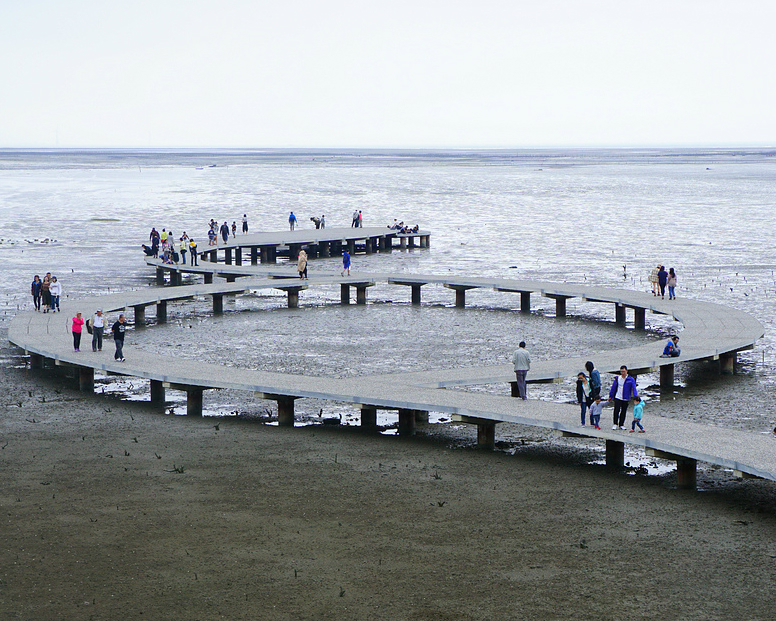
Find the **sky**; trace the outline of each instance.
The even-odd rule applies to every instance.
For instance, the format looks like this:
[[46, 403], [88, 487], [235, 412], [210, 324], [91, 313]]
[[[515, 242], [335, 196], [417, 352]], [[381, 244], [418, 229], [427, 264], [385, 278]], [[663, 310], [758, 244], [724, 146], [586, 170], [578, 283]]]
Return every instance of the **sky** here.
[[771, 146], [776, 144], [775, 84], [776, 48], [773, 37], [776, 3], [772, 0], [682, 0], [639, 2], [628, 0], [326, 0], [127, 0], [120, 2], [81, 0], [0, 0], [0, 148], [100, 147], [157, 148], [502, 148], [576, 146]]

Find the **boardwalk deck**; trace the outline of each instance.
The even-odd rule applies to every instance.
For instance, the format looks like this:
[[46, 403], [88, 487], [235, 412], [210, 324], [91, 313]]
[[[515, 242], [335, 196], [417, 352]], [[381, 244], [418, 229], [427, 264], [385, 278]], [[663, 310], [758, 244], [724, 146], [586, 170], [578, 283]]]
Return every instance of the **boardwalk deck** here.
[[[569, 421], [577, 421], [578, 407], [538, 401], [524, 401], [505, 396], [438, 389], [437, 387], [508, 381], [514, 377], [508, 365], [479, 369], [464, 369], [340, 379], [299, 376], [204, 364], [198, 361], [164, 357], [134, 350], [126, 363], [112, 361], [112, 352], [73, 352], [64, 315], [23, 312], [10, 323], [8, 340], [31, 353], [35, 365], [47, 359], [79, 368], [82, 385], [88, 390], [94, 369], [151, 379], [152, 398], [160, 399], [165, 387], [187, 391], [191, 414], [201, 412], [201, 396], [204, 389], [228, 388], [250, 392], [277, 401], [281, 424], [293, 424], [293, 399], [316, 398], [353, 404], [362, 409], [362, 424], [373, 424], [375, 408], [399, 410], [400, 430], [412, 429], [416, 412], [441, 412], [478, 425], [485, 445], [491, 443], [496, 422], [515, 422], [605, 440], [612, 464], [617, 464], [617, 450], [625, 443], [638, 445], [656, 454], [676, 459], [682, 469], [691, 464], [694, 479], [694, 460], [700, 460], [754, 476], [776, 480], [776, 438], [772, 435], [716, 428], [651, 415], [648, 434], [629, 434], [617, 431], [582, 429]], [[198, 296], [213, 296], [215, 311], [218, 296], [264, 288], [290, 290], [301, 287], [338, 284], [346, 288], [391, 283], [414, 287], [435, 283], [456, 290], [485, 287], [500, 291], [543, 295], [557, 299], [579, 298], [644, 311], [670, 314], [683, 323], [681, 360], [735, 357], [735, 352], [751, 347], [763, 334], [762, 325], [744, 313], [714, 304], [684, 300], [664, 302], [638, 292], [607, 290], [583, 286], [498, 279], [470, 279], [380, 274], [346, 277], [318, 277], [305, 281], [257, 277], [249, 272], [239, 282], [146, 289], [68, 302], [64, 310], [102, 308], [111, 313], [133, 307], [136, 323], [145, 318], [145, 306], [153, 305], [166, 317], [166, 303]], [[599, 369], [613, 371], [623, 363], [642, 371], [676, 363], [676, 359], [657, 358], [663, 344], [655, 344], [595, 354]], [[535, 363], [531, 379], [545, 381], [576, 374], [582, 359], [562, 359]], [[212, 265], [212, 272], [223, 267]]]

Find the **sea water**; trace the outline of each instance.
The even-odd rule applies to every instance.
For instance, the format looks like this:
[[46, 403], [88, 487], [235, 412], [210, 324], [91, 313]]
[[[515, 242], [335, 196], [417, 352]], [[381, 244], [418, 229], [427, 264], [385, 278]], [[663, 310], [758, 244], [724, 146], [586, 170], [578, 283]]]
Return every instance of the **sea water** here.
[[[640, 376], [639, 385], [659, 414], [767, 432], [776, 424], [774, 325], [776, 251], [773, 245], [776, 153], [763, 150], [610, 150], [444, 151], [99, 151], [0, 151], [0, 281], [2, 328], [17, 311], [30, 307], [29, 285], [33, 275], [51, 271], [63, 285], [67, 312], [74, 312], [66, 300], [88, 294], [153, 286], [154, 271], [144, 265], [141, 247], [153, 226], [193, 237], [205, 248], [208, 220], [238, 224], [247, 213], [251, 231], [286, 230], [289, 211], [296, 213], [302, 227], [315, 228], [309, 217], [325, 215], [328, 226], [349, 226], [353, 210], [362, 210], [365, 226], [386, 226], [397, 219], [432, 231], [431, 248], [354, 256], [354, 273], [371, 271], [509, 277], [649, 290], [648, 275], [657, 262], [676, 269], [679, 281], [676, 295], [728, 305], [752, 314], [766, 326], [766, 335], [752, 351], [739, 354], [738, 376], [720, 376], [712, 363], [678, 365], [676, 390], [660, 393], [656, 376]], [[128, 347], [254, 368], [340, 377], [507, 362], [518, 341], [527, 340], [534, 359], [594, 352], [652, 339], [660, 349], [664, 336], [678, 327], [663, 317], [648, 315], [648, 334], [614, 328], [611, 307], [569, 300], [569, 319], [555, 320], [553, 302], [534, 296], [531, 316], [520, 316], [518, 296], [475, 290], [467, 293], [467, 310], [454, 309], [454, 293], [441, 287], [424, 286], [422, 308], [411, 307], [408, 289], [381, 285], [370, 289], [367, 307], [339, 307], [338, 289], [302, 291], [299, 309], [287, 309], [282, 292], [267, 290], [228, 300], [224, 317], [212, 318], [206, 301], [172, 305], [170, 324], [130, 335]], [[573, 402], [573, 383], [534, 388], [536, 397]], [[340, 259], [311, 260], [309, 273], [338, 273]], [[223, 402], [222, 410], [234, 410], [235, 402]]]

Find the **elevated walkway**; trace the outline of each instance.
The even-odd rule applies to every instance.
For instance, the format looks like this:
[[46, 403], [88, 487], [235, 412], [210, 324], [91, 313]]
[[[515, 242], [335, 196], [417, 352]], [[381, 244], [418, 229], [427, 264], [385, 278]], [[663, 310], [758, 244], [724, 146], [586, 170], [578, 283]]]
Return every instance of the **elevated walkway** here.
[[[500, 291], [567, 299], [575, 297], [641, 311], [669, 314], [683, 323], [681, 361], [715, 358], [723, 360], [723, 369], [732, 368], [736, 352], [749, 348], [763, 335], [762, 325], [744, 313], [717, 305], [689, 300], [663, 301], [638, 292], [500, 279], [474, 279], [378, 274], [300, 279], [254, 278], [244, 277], [239, 282], [154, 288], [68, 301], [62, 314], [19, 313], [9, 325], [9, 341], [30, 353], [32, 366], [43, 367], [46, 361], [76, 368], [82, 390], [93, 390], [94, 370], [149, 379], [153, 401], [164, 401], [165, 389], [186, 390], [189, 414], [202, 414], [202, 390], [226, 388], [249, 392], [278, 402], [279, 424], [294, 425], [294, 399], [314, 398], [354, 404], [361, 410], [362, 427], [374, 428], [377, 409], [398, 410], [400, 433], [411, 433], [416, 420], [433, 410], [477, 426], [480, 445], [493, 445], [496, 423], [509, 422], [551, 429], [560, 433], [601, 439], [607, 443], [607, 463], [621, 466], [624, 443], [637, 445], [658, 456], [677, 460], [681, 486], [694, 487], [695, 462], [699, 460], [729, 468], [741, 474], [776, 480], [776, 436], [711, 427], [650, 415], [647, 435], [577, 427], [578, 407], [538, 401], [524, 401], [507, 396], [437, 389], [446, 386], [512, 381], [511, 365], [341, 379], [288, 375], [164, 357], [132, 349], [126, 363], [113, 361], [111, 352], [73, 352], [68, 326], [74, 309], [90, 312], [98, 307], [110, 313], [133, 308], [136, 328], [145, 326], [145, 307], [156, 305], [157, 321], [166, 321], [167, 303], [199, 296], [212, 296], [214, 313], [222, 312], [221, 296], [272, 287], [287, 291], [290, 300], [306, 287], [339, 284], [342, 289], [353, 287], [365, 291], [359, 302], [366, 303], [366, 288], [377, 284], [440, 285], [453, 289], [483, 287]], [[590, 354], [602, 371], [615, 371], [621, 363], [639, 371], [673, 365], [678, 360], [658, 358], [663, 343]], [[535, 381], [551, 381], [576, 374], [581, 368], [582, 358], [534, 362], [530, 376]]]

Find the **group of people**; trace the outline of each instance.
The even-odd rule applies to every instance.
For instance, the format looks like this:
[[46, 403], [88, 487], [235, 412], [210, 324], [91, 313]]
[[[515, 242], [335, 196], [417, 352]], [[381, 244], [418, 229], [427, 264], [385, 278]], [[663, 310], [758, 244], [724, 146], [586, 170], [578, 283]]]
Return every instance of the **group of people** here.
[[394, 219], [394, 224], [387, 226], [391, 230], [395, 230], [401, 233], [407, 234], [412, 233], [419, 233], [419, 225], [417, 224], [413, 227], [408, 226], [410, 225], [405, 225], [403, 221], [400, 222], [396, 219]]
[[667, 272], [664, 265], [658, 264], [650, 273], [648, 281], [651, 283], [653, 295], [658, 296], [665, 300], [665, 292], [667, 286], [670, 300], [676, 300], [675, 291], [677, 283], [677, 274], [672, 266]]
[[[102, 309], [98, 309], [91, 318], [85, 322], [80, 311], [72, 319], [72, 325], [71, 330], [73, 337], [74, 351], [79, 352], [82, 334], [84, 327], [92, 336], [92, 346], [93, 352], [102, 351], [104, 334], [109, 322], [103, 313]], [[120, 314], [118, 318], [113, 324], [111, 328], [113, 336], [115, 347], [114, 359], [122, 362], [125, 361], [123, 353], [124, 340], [127, 327], [126, 318], [124, 314]]]
[[[638, 426], [640, 434], [645, 431], [641, 424], [644, 404], [638, 394], [635, 378], [629, 375], [627, 366], [621, 365], [619, 374], [611, 385], [607, 401], [614, 404], [612, 430], [623, 430], [630, 402], [634, 404], [631, 432]], [[585, 372], [578, 373], [576, 385], [576, 399], [580, 407], [581, 425], [586, 426], [586, 415], [589, 414], [589, 424], [600, 431], [600, 419], [604, 405], [601, 395], [601, 376], [592, 361], [586, 361]], [[526, 400], [526, 376], [530, 368], [530, 356], [527, 350], [525, 341], [521, 341], [512, 359], [516, 378], [517, 397]]]
[[[634, 404], [631, 432], [634, 432], [637, 425], [641, 434], [645, 431], [641, 424], [644, 404], [638, 393], [635, 378], [628, 373], [627, 366], [621, 365], [619, 374], [612, 383], [608, 397], [608, 402], [614, 404], [612, 430], [624, 430], [629, 404]], [[585, 426], [587, 412], [589, 415], [589, 423], [596, 429], [600, 429], [600, 419], [604, 405], [601, 395], [601, 381], [600, 374], [592, 362], [588, 361], [585, 366], [588, 375], [580, 371], [576, 384], [576, 398], [580, 406], [581, 416], [581, 425]]]
[[150, 248], [147, 244], [142, 244], [142, 248], [147, 256], [151, 256], [158, 259], [161, 253], [163, 263], [168, 264], [177, 264], [181, 261], [185, 266], [186, 262], [186, 254], [189, 253], [191, 258], [191, 265], [198, 265], [198, 256], [197, 245], [194, 239], [189, 237], [185, 231], [181, 237], [176, 241], [172, 233], [163, 228], [161, 234], [153, 227], [149, 237], [151, 244]]
[[35, 275], [31, 285], [31, 293], [33, 300], [33, 304], [36, 311], [45, 313], [52, 312], [61, 312], [60, 305], [60, 299], [62, 295], [62, 287], [56, 276], [52, 276], [48, 271], [42, 280], [39, 275]]

